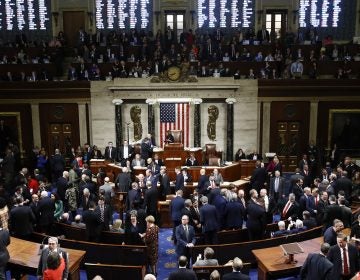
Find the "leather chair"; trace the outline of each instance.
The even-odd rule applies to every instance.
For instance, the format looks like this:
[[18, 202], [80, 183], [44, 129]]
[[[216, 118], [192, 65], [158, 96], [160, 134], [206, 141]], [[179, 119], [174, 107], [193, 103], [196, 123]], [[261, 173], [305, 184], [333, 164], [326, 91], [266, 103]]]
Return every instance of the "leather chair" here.
[[208, 160], [208, 165], [211, 166], [220, 166], [220, 158], [218, 157], [210, 157]]
[[[221, 160], [221, 152], [217, 152], [216, 149], [216, 144], [205, 144], [205, 153], [204, 157], [205, 161], [206, 162], [210, 165], [214, 166], [218, 166], [221, 164], [219, 163]], [[211, 159], [211, 163], [210, 164], [210, 159]], [[216, 158], [214, 159], [211, 158]]]

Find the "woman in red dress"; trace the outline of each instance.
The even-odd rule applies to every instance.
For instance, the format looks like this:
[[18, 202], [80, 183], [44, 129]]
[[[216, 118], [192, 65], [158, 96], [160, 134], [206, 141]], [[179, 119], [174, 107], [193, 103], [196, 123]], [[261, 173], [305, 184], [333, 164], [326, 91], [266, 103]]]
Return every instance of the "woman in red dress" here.
[[151, 273], [155, 275], [156, 277], [157, 272], [156, 272], [158, 257], [158, 238], [159, 230], [158, 226], [155, 225], [155, 219], [154, 217], [150, 215], [150, 216], [146, 217], [147, 229], [145, 233], [140, 235], [144, 240], [145, 244], [147, 247], [147, 261], [151, 268]]
[[65, 263], [64, 258], [54, 251], [49, 254], [49, 255], [47, 259], [47, 268], [43, 273], [43, 280], [61, 280], [63, 276], [63, 272], [65, 268]]

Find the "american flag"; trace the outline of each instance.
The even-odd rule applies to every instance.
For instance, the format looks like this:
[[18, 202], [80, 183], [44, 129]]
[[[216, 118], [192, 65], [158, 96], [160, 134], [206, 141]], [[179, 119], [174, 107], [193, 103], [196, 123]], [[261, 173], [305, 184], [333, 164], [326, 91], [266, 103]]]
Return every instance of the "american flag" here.
[[183, 130], [183, 137], [182, 142], [185, 147], [189, 147], [189, 112], [190, 108], [189, 103], [160, 103], [160, 139], [159, 143], [163, 143], [165, 139], [168, 130]]

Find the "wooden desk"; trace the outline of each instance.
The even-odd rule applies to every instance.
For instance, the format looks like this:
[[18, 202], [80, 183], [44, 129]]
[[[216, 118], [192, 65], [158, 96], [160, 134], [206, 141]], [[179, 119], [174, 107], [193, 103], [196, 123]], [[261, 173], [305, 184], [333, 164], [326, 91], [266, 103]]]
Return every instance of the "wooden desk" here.
[[[39, 263], [40, 255], [38, 255], [40, 244], [12, 237], [10, 241], [11, 241], [9, 246], [7, 247], [10, 255], [10, 259], [8, 265], [13, 268], [25, 273], [36, 275], [37, 268]], [[85, 254], [85, 251], [69, 249], [65, 249], [69, 255], [69, 279], [74, 280], [80, 280], [80, 272], [79, 270], [80, 264]]]
[[323, 242], [323, 236], [318, 238], [312, 239], [307, 241], [299, 242], [300, 246], [304, 249], [304, 253], [298, 254], [294, 256], [297, 263], [293, 264], [286, 264], [285, 262], [286, 258], [280, 246], [273, 247], [262, 249], [252, 250], [258, 262], [258, 279], [261, 280], [271, 279], [279, 277], [285, 277], [285, 276], [298, 274], [307, 257], [309, 253], [313, 253], [320, 250], [320, 246]]

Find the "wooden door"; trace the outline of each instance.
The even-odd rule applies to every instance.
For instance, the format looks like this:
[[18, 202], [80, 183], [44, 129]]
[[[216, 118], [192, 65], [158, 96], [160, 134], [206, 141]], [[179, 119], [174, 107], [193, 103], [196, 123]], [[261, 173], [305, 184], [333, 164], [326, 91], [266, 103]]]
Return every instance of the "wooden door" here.
[[71, 153], [72, 143], [72, 125], [69, 123], [51, 123], [50, 125], [50, 129], [48, 139], [48, 147], [50, 147], [50, 150], [53, 151], [57, 148], [65, 154], [69, 154]]
[[297, 166], [299, 150], [300, 126], [300, 122], [285, 122], [279, 121], [277, 125], [277, 131], [278, 139], [277, 143], [276, 152], [286, 171], [293, 171]]
[[305, 152], [306, 146], [309, 141], [310, 102], [287, 102], [275, 101], [271, 103], [270, 139], [270, 151], [274, 152], [278, 155], [283, 167], [283, 171], [287, 171], [294, 172], [301, 155]]
[[84, 29], [85, 25], [85, 13], [82, 11], [64, 11], [63, 14], [63, 30], [65, 34], [68, 41], [68, 45], [73, 46], [77, 45], [78, 41], [78, 32], [80, 29]]

